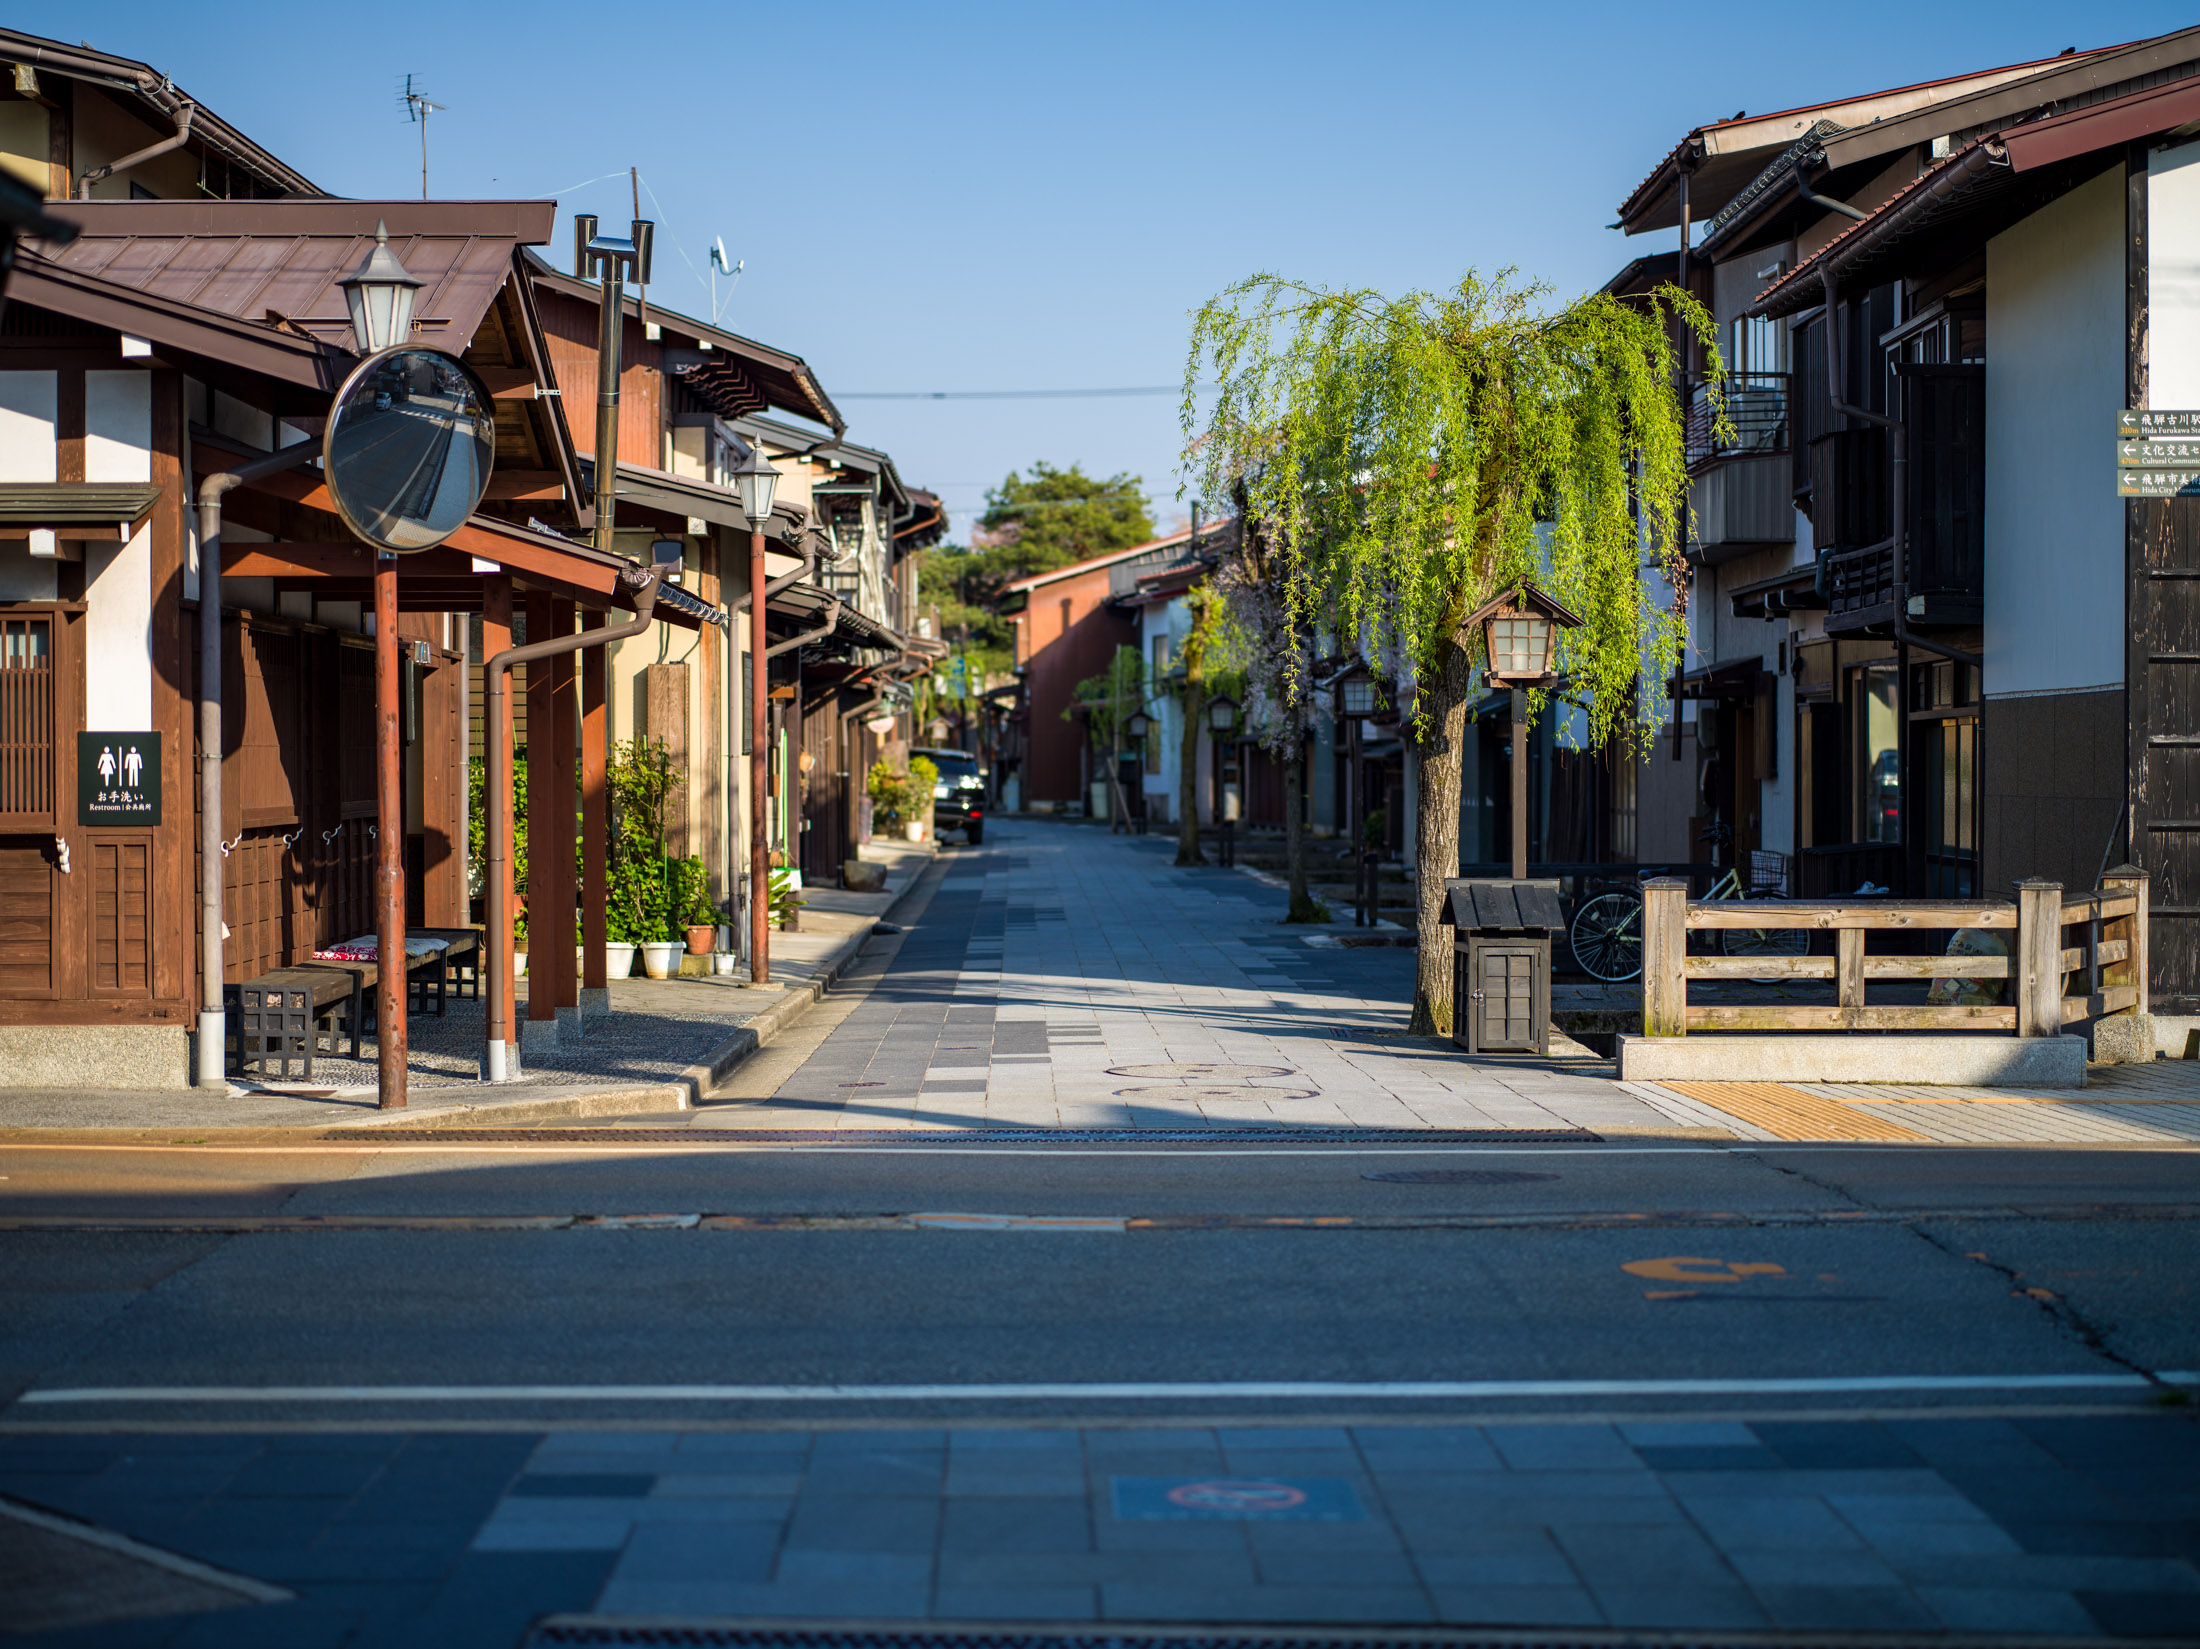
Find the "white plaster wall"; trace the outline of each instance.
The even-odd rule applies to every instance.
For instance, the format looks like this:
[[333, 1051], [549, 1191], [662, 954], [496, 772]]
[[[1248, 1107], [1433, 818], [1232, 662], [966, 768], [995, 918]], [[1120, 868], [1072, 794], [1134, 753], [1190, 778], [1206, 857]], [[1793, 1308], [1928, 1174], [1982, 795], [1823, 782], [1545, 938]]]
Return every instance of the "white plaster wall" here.
[[52, 601], [57, 597], [56, 562], [50, 558], [30, 556], [25, 540], [0, 541], [0, 601]]
[[2149, 156], [2147, 227], [2148, 249], [2149, 407], [2171, 410], [2200, 409], [2200, 140], [2153, 150]]
[[126, 544], [87, 543], [85, 551], [87, 667], [85, 673], [87, 731], [137, 731], [152, 726], [151, 601], [151, 528], [142, 524]]
[[2065, 195], [1987, 243], [1986, 513], [1984, 692], [1989, 696], [2067, 691], [2122, 683], [2124, 654], [2123, 507], [2117, 496], [2112, 432], [2124, 389], [2124, 177], [2118, 168]]
[[85, 479], [89, 482], [146, 482], [151, 480], [151, 375], [143, 370], [95, 371], [86, 372]]
[[50, 482], [57, 479], [56, 414], [56, 373], [49, 371], [0, 371], [0, 482]]

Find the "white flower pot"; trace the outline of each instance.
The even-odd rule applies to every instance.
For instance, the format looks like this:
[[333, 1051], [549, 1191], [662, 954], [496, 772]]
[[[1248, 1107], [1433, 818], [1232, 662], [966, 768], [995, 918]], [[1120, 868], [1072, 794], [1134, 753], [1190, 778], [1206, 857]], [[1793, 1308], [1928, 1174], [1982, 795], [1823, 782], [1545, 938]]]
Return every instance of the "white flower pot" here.
[[633, 943], [607, 941], [604, 946], [605, 974], [607, 980], [627, 978], [631, 975], [636, 947]]
[[711, 954], [711, 970], [714, 975], [729, 976], [736, 972], [739, 960], [738, 955], [729, 951], [722, 951]]
[[913, 843], [920, 843], [926, 839], [926, 826], [920, 821], [910, 821], [905, 826], [907, 840]]
[[655, 941], [642, 943], [640, 947], [645, 975], [653, 979], [669, 978], [677, 968], [677, 955], [685, 946], [679, 941]]
[[528, 961], [528, 951], [523, 948], [515, 949], [514, 970], [515, 978], [526, 976]]

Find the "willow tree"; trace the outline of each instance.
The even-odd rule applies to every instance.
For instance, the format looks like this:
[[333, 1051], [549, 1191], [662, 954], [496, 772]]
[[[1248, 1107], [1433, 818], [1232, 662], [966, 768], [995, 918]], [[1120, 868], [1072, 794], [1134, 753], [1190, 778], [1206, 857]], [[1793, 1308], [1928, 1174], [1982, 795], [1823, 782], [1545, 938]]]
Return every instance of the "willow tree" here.
[[[1586, 710], [1589, 743], [1649, 738], [1660, 700], [1637, 706], [1636, 680], [1668, 676], [1681, 656], [1681, 614], [1655, 599], [1638, 574], [1646, 553], [1665, 557], [1672, 589], [1684, 592], [1685, 448], [1677, 339], [1692, 332], [1707, 359], [1714, 406], [1722, 378], [1709, 313], [1671, 285], [1635, 302], [1597, 293], [1564, 305], [1507, 271], [1487, 279], [1470, 272], [1453, 291], [1388, 298], [1369, 290], [1329, 290], [1262, 273], [1225, 290], [1194, 317], [1182, 411], [1189, 467], [1208, 496], [1239, 494], [1276, 544], [1283, 598], [1294, 617], [1371, 660], [1394, 659], [1418, 764], [1416, 838], [1419, 965], [1412, 1029], [1426, 1034], [1450, 1029], [1451, 946], [1442, 928], [1444, 880], [1457, 867], [1462, 751], [1482, 645], [1463, 620], [1493, 595], [1532, 578], [1585, 620], [1557, 640], [1557, 666]], [[1198, 386], [1216, 385], [1203, 422]]]

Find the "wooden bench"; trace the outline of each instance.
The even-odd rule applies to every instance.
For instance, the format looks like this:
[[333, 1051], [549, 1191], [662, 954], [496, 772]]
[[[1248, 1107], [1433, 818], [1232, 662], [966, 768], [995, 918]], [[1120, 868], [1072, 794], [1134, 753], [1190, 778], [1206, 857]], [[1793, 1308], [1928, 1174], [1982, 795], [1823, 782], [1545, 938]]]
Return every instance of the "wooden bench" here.
[[[481, 994], [482, 930], [473, 927], [453, 928], [427, 927], [407, 929], [408, 938], [424, 937], [442, 940], [445, 944], [443, 978], [445, 991], [462, 999], [469, 997], [478, 1000]], [[438, 1013], [443, 1011], [439, 992]]]
[[[270, 1075], [270, 1062], [280, 1064], [280, 1076], [288, 1078], [292, 1060], [301, 1061], [303, 1077], [309, 1080], [321, 1035], [328, 1034], [330, 1055], [337, 1053], [338, 1032], [332, 1021], [340, 1012], [353, 1060], [362, 1059], [362, 1037], [379, 971], [375, 960], [303, 962], [226, 988], [225, 996], [233, 1008], [236, 1069]], [[445, 989], [445, 950], [407, 956], [408, 991], [423, 998], [433, 988], [441, 1013]]]

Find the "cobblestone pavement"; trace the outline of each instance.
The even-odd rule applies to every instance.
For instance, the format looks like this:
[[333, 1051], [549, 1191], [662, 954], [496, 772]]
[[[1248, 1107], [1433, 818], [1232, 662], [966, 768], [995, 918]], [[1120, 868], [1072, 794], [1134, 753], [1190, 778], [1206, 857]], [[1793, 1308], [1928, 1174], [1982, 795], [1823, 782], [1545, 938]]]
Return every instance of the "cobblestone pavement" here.
[[253, 1435], [249, 1433], [0, 1437], [0, 1491], [295, 1594], [277, 1601], [50, 1633], [25, 1641], [171, 1648], [514, 1646], [546, 1611], [649, 1617], [1398, 1623], [1875, 1632], [1914, 1642], [1940, 1633], [2185, 1638], [2200, 1632], [2193, 1484], [2200, 1433], [2185, 1419], [2106, 1417], [1114, 1428], [1058, 1426], [882, 1430]]

